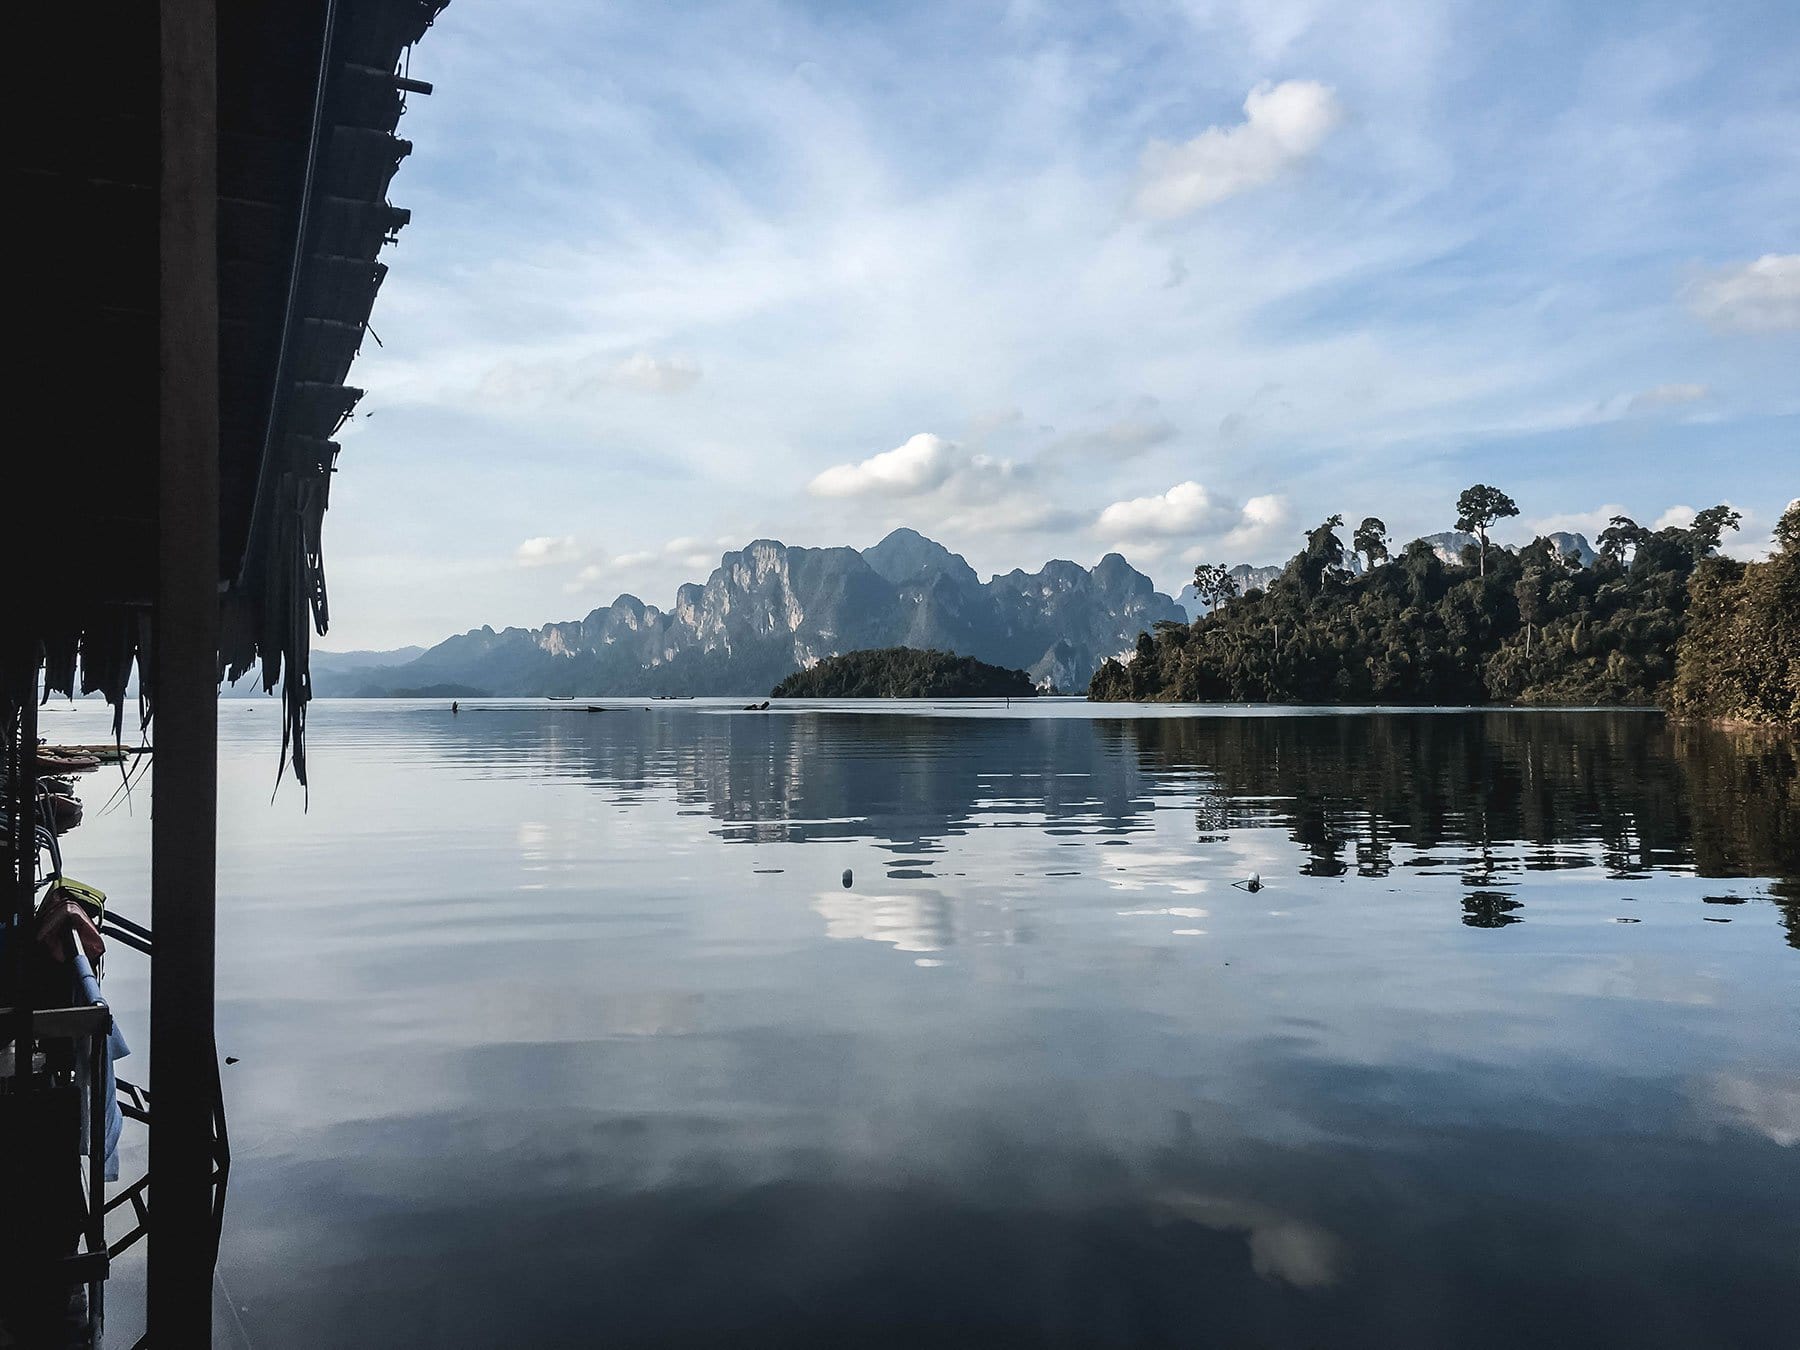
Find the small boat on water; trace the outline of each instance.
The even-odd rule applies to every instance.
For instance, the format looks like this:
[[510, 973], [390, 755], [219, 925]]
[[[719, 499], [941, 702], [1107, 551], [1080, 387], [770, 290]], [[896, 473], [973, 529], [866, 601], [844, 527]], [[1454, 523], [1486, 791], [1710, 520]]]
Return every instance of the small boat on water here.
[[566, 702], [573, 701], [574, 696], [570, 695], [559, 696], [557, 695], [546, 696], [551, 701], [557, 701]]

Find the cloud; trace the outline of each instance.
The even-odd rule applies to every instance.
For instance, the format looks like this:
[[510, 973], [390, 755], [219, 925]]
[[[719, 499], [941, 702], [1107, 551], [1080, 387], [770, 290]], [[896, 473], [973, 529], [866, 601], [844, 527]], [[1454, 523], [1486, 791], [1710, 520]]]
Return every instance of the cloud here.
[[1343, 117], [1334, 90], [1316, 81], [1287, 81], [1277, 85], [1258, 84], [1244, 101], [1245, 121], [1234, 126], [1209, 128], [1184, 144], [1152, 141], [1143, 154], [1135, 206], [1140, 214], [1161, 220], [1186, 215], [1267, 183], [1310, 157]]
[[527, 539], [518, 546], [514, 555], [516, 563], [522, 567], [539, 567], [572, 561], [580, 556], [580, 547], [574, 536], [540, 536]]
[[[1141, 411], [1128, 414], [1104, 425], [1058, 437], [1043, 451], [1044, 457], [1065, 458], [1074, 457], [1095, 459], [1108, 464], [1134, 458], [1157, 446], [1172, 440], [1178, 433], [1178, 428], [1165, 417], [1150, 411]], [[1155, 400], [1147, 400], [1153, 408]]]
[[1709, 398], [1713, 392], [1708, 385], [1694, 383], [1674, 383], [1660, 385], [1633, 395], [1626, 401], [1625, 410], [1629, 413], [1642, 412], [1660, 408], [1695, 403]]
[[918, 433], [894, 449], [877, 454], [858, 463], [833, 466], [816, 475], [807, 487], [814, 496], [838, 498], [876, 494], [897, 497], [917, 496], [942, 486], [954, 469], [952, 444], [931, 433]]
[[969, 434], [976, 439], [981, 439], [1016, 426], [1024, 420], [1022, 411], [1016, 404], [980, 410], [969, 418]]
[[1083, 513], [1058, 506], [1036, 494], [1022, 491], [1009, 493], [998, 499], [954, 508], [926, 523], [930, 528], [954, 538], [1063, 533], [1078, 528], [1086, 518]]
[[693, 387], [702, 378], [699, 366], [689, 358], [679, 356], [658, 358], [641, 351], [620, 362], [612, 368], [611, 379], [614, 383], [654, 393], [671, 394], [683, 392]]
[[1682, 290], [1690, 311], [1718, 332], [1762, 333], [1800, 328], [1800, 254], [1766, 254], [1746, 264], [1718, 269], [1691, 280]]
[[598, 556], [591, 558], [563, 588], [565, 594], [588, 594], [604, 579], [627, 573], [640, 573], [649, 568], [656, 582], [666, 581], [674, 569], [689, 575], [689, 579], [701, 580], [718, 566], [720, 553], [726, 547], [737, 547], [736, 543], [726, 540], [716, 547], [697, 537], [684, 536], [669, 540], [659, 546], [622, 552], [609, 558]]
[[1675, 505], [1662, 513], [1653, 523], [1653, 529], [1678, 528], [1687, 528], [1692, 525], [1697, 513], [1695, 508], [1685, 505]]
[[1291, 520], [1291, 512], [1286, 498], [1276, 493], [1251, 497], [1243, 506], [1239, 522], [1226, 536], [1224, 542], [1227, 547], [1247, 551], [1262, 547], [1288, 526]]
[[942, 493], [960, 500], [987, 499], [1026, 474], [1010, 461], [970, 451], [967, 447], [929, 433], [918, 433], [899, 446], [856, 463], [835, 465], [815, 475], [807, 489], [815, 497], [834, 498], [869, 497], [903, 499]]
[[1104, 536], [1111, 538], [1139, 538], [1145, 536], [1173, 536], [1206, 533], [1229, 527], [1238, 517], [1238, 512], [1229, 504], [1215, 500], [1201, 484], [1190, 480], [1177, 484], [1162, 494], [1114, 502], [1101, 512], [1095, 528]]

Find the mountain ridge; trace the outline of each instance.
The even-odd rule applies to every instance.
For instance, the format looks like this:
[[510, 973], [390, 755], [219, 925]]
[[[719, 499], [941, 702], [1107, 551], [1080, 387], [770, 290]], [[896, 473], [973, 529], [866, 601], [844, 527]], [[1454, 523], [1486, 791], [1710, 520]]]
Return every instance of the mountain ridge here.
[[1033, 573], [1017, 568], [982, 582], [964, 558], [915, 531], [903, 527], [863, 551], [847, 547], [811, 548], [763, 538], [724, 554], [706, 582], [684, 582], [667, 610], [627, 593], [577, 619], [549, 622], [536, 628], [485, 626], [452, 636], [405, 662], [334, 672], [321, 681], [320, 694], [384, 695], [402, 689], [454, 683], [496, 695], [601, 694], [743, 694], [763, 690], [827, 657], [852, 651], [901, 646], [954, 652], [992, 665], [1026, 670], [1039, 688], [1081, 688], [1105, 659], [1129, 648], [1137, 634], [1160, 620], [1182, 620], [1184, 611], [1117, 553], [1106, 554], [1090, 569], [1066, 559], [1052, 559]]

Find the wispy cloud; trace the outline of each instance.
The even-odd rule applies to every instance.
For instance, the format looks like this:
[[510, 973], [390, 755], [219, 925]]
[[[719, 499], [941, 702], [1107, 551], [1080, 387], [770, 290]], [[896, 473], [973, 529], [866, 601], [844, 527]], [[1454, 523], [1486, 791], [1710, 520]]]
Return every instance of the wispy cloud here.
[[1708, 385], [1695, 383], [1673, 383], [1659, 385], [1630, 396], [1625, 403], [1626, 412], [1638, 412], [1697, 403], [1709, 398], [1713, 392]]
[[701, 377], [701, 369], [692, 359], [680, 356], [656, 357], [644, 352], [637, 352], [614, 367], [611, 373], [615, 382], [647, 391], [666, 394], [681, 393], [693, 387]]
[[1714, 270], [1691, 280], [1684, 288], [1683, 295], [1691, 311], [1714, 329], [1725, 332], [1766, 333], [1800, 329], [1800, 254], [1770, 254], [1745, 264]]
[[1153, 141], [1144, 152], [1135, 203], [1140, 213], [1159, 220], [1181, 216], [1266, 184], [1308, 159], [1343, 118], [1335, 91], [1318, 81], [1296, 80], [1253, 88], [1243, 103], [1244, 122], [1210, 128], [1182, 144]]
[[570, 561], [580, 556], [580, 546], [574, 536], [540, 536], [527, 539], [519, 544], [514, 553], [515, 560], [521, 567], [534, 568]]

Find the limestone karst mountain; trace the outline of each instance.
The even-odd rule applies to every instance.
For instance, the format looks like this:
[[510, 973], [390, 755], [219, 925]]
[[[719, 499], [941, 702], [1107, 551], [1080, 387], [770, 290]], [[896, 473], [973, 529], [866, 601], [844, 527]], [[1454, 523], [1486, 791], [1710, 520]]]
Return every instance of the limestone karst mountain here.
[[996, 665], [1027, 670], [1038, 686], [1080, 691], [1104, 658], [1122, 652], [1159, 619], [1182, 620], [1183, 611], [1117, 554], [1108, 554], [1091, 569], [1059, 559], [1030, 574], [1018, 569], [982, 582], [963, 558], [912, 530], [900, 528], [869, 549], [796, 547], [763, 538], [725, 556], [706, 582], [682, 585], [667, 610], [627, 594], [579, 619], [531, 628], [477, 629], [448, 639], [408, 661], [341, 672], [322, 682], [321, 694], [373, 694], [452, 684], [500, 695], [603, 694], [739, 694], [766, 690], [790, 673], [836, 653], [898, 645], [951, 651]]

